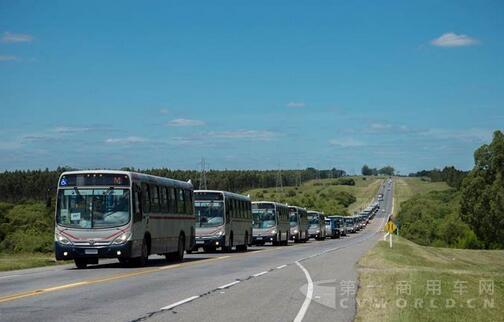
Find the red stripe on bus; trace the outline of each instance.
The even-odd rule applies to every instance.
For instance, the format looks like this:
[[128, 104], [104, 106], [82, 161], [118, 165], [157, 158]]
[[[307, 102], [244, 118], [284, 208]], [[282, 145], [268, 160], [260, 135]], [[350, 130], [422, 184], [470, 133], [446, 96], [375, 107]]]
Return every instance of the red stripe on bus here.
[[68, 237], [72, 238], [76, 240], [79, 240], [79, 238], [75, 236], [71, 235], [71, 234], [64, 231], [60, 231], [60, 233], [67, 236]]

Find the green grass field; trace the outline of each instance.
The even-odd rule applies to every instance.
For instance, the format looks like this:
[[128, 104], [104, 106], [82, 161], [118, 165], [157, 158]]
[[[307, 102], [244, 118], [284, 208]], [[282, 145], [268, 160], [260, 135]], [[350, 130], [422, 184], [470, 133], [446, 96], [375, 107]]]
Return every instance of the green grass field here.
[[405, 201], [418, 194], [427, 193], [431, 191], [440, 191], [450, 189], [450, 187], [444, 182], [435, 182], [425, 181], [421, 178], [397, 177], [393, 179], [395, 183], [394, 190], [394, 214], [397, 214], [399, 211], [401, 202]]
[[359, 262], [359, 281], [357, 321], [501, 321], [504, 314], [504, 251], [489, 251], [423, 247], [394, 235], [395, 242], [391, 250], [387, 242], [381, 241], [365, 256]]
[[30, 253], [26, 254], [0, 254], [0, 271], [6, 271], [13, 270], [30, 268], [34, 267], [55, 265], [64, 264], [68, 263], [68, 261], [62, 261], [56, 262], [52, 253], [47, 254], [35, 253]]
[[[264, 200], [282, 202], [290, 204], [309, 208], [313, 208], [313, 205], [305, 204], [306, 198], [316, 200], [322, 198], [326, 198], [338, 192], [346, 192], [355, 196], [356, 201], [348, 206], [345, 210], [350, 214], [361, 209], [366, 207], [377, 194], [380, 186], [383, 182], [383, 177], [368, 177], [357, 176], [353, 177], [348, 177], [355, 180], [355, 186], [341, 185], [336, 185], [337, 179], [312, 180], [304, 183], [298, 187], [283, 187], [283, 191], [275, 188], [263, 189], [253, 189], [244, 193], [249, 194], [254, 201]], [[322, 209], [313, 209], [316, 210], [324, 210]]]

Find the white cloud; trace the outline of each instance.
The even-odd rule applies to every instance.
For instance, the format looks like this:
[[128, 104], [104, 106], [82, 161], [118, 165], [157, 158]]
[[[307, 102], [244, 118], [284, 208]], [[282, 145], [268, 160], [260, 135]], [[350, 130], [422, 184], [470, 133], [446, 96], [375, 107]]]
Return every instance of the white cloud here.
[[352, 147], [359, 147], [367, 145], [363, 142], [359, 140], [352, 138], [348, 137], [344, 138], [333, 139], [329, 141], [329, 145], [336, 146], [345, 148]]
[[168, 123], [169, 126], [178, 127], [198, 126], [206, 125], [205, 124], [205, 122], [200, 120], [196, 120], [179, 118], [180, 119], [175, 119], [169, 122]]
[[289, 102], [286, 106], [289, 108], [303, 108], [305, 107], [305, 103], [303, 102]]
[[433, 40], [431, 42], [432, 45], [440, 47], [455, 47], [470, 46], [478, 44], [479, 42], [478, 40], [467, 35], [461, 34], [456, 34], [452, 32], [448, 32]]
[[0, 55], [0, 61], [14, 61], [18, 60], [16, 56], [8, 55]]
[[107, 144], [111, 144], [126, 145], [139, 144], [147, 142], [147, 139], [140, 137], [132, 136], [128, 136], [130, 137], [120, 138], [110, 138], [105, 141]]
[[25, 34], [17, 34], [9, 32], [4, 32], [2, 37], [1, 40], [2, 42], [7, 43], [13, 43], [26, 42], [30, 42], [34, 39], [33, 38], [31, 35]]
[[468, 143], [475, 143], [482, 144], [486, 142], [490, 142], [492, 138], [492, 130], [478, 128], [472, 128], [463, 130], [439, 129], [429, 129], [422, 134], [439, 140], [455, 140]]
[[272, 139], [278, 136], [278, 134], [274, 132], [263, 130], [237, 130], [233, 131], [213, 131], [206, 134], [211, 138], [226, 139], [247, 139], [254, 140], [267, 141]]

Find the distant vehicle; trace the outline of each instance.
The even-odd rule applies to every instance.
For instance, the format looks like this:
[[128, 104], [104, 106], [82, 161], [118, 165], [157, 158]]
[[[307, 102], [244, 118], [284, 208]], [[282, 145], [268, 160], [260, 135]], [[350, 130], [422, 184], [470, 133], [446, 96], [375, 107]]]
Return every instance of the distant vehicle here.
[[347, 234], [347, 230], [344, 216], [331, 216], [332, 219], [333, 217], [337, 225], [337, 227], [340, 231], [340, 236], [346, 236]]
[[305, 242], [309, 239], [309, 235], [308, 230], [309, 226], [306, 209], [304, 208], [293, 206], [289, 206], [290, 235], [291, 239], [295, 242]]
[[340, 238], [341, 236], [341, 231], [339, 228], [339, 223], [336, 218], [332, 217], [326, 217], [325, 220], [325, 227], [327, 236], [331, 237], [333, 239]]
[[325, 217], [323, 213], [322, 212], [314, 211], [308, 211], [309, 230], [308, 228], [308, 230], [310, 238], [313, 238], [317, 240], [323, 240], [326, 238], [325, 221]]
[[246, 251], [252, 239], [252, 211], [250, 198], [242, 195], [224, 191], [202, 190], [195, 190], [196, 233], [195, 245], [193, 250], [198, 250], [201, 246], [205, 252], [211, 252], [220, 247], [222, 251], [229, 252], [235, 245], [237, 251]]
[[191, 183], [132, 172], [103, 170], [65, 172], [59, 177], [55, 219], [55, 256], [57, 260], [74, 260], [77, 268], [82, 269], [89, 264], [97, 264], [100, 258], [118, 258], [121, 263], [132, 261], [139, 265], [145, 265], [150, 254], [164, 254], [168, 260], [182, 260], [186, 249], [190, 249], [193, 245], [195, 233], [195, 221], [193, 203], [193, 187]]
[[253, 224], [253, 239], [252, 243], [256, 245], [263, 245], [267, 242], [270, 242], [274, 245], [280, 245], [287, 246], [290, 236], [289, 211], [287, 205], [275, 202], [263, 201], [258, 202], [252, 202]]
[[344, 218], [347, 229], [350, 233], [356, 233], [357, 231], [357, 222], [355, 217], [353, 216], [349, 216]]
[[384, 196], [381, 192], [379, 195], [378, 193], [378, 201], [383, 201], [384, 200]]

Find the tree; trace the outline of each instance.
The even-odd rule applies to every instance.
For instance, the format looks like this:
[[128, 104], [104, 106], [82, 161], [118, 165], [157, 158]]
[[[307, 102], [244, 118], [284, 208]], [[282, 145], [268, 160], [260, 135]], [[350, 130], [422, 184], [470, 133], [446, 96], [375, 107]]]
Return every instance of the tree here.
[[393, 176], [395, 172], [395, 169], [391, 166], [386, 166], [377, 171], [380, 174], [389, 176]]
[[493, 141], [488, 145], [481, 146], [474, 154], [475, 162], [474, 168], [464, 180], [462, 184], [461, 217], [473, 230], [478, 238], [485, 243], [486, 248], [500, 248], [504, 247], [504, 134], [500, 131], [495, 131], [493, 137]]
[[361, 171], [362, 175], [367, 176], [373, 175], [373, 172], [371, 168], [367, 165], [367, 164], [363, 166]]

